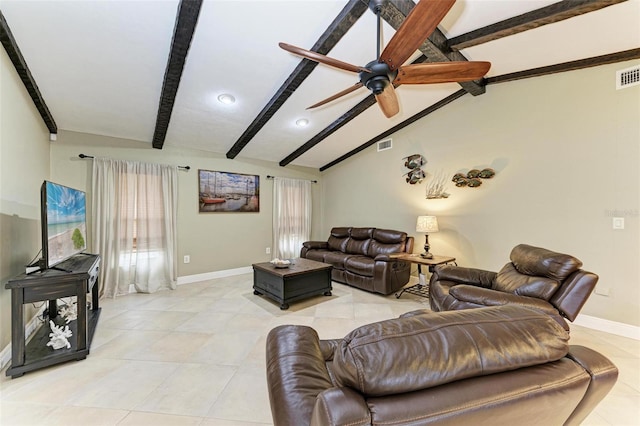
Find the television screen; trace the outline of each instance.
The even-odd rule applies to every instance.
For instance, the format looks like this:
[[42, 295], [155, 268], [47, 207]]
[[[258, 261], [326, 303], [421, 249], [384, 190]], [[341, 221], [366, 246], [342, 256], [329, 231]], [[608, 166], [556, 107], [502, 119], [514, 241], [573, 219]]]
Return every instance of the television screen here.
[[86, 197], [84, 192], [51, 182], [45, 181], [42, 186], [41, 192], [43, 255], [45, 263], [44, 268], [50, 268], [74, 255], [86, 251]]

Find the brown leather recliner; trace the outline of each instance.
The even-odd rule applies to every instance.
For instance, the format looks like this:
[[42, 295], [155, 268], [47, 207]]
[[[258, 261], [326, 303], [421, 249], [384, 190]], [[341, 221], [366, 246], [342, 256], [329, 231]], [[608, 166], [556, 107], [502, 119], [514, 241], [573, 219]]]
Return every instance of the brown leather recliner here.
[[524, 244], [520, 244], [512, 249], [509, 262], [498, 272], [447, 265], [436, 267], [430, 280], [430, 307], [435, 311], [456, 310], [510, 304], [526, 306], [540, 310], [550, 315], [567, 330], [570, 330], [565, 318], [573, 322], [596, 285], [598, 278], [596, 274], [582, 270], [582, 262], [573, 256], [555, 252], [545, 249]]
[[414, 240], [404, 232], [377, 228], [349, 227], [333, 227], [327, 241], [305, 241], [301, 250], [300, 257], [331, 264], [333, 266], [331, 274], [332, 280], [350, 285], [357, 288], [386, 295], [390, 294], [400, 289], [410, 280], [411, 262], [401, 261], [391, 255], [401, 253], [412, 253]]
[[320, 340], [315, 330], [307, 326], [287, 325], [274, 328], [267, 337], [266, 350], [268, 388], [273, 420], [276, 426], [387, 425], [457, 425], [464, 424], [519, 425], [578, 425], [611, 389], [617, 378], [618, 370], [606, 357], [586, 347], [568, 345], [569, 334], [549, 316], [529, 308], [514, 306], [502, 306], [469, 310], [436, 313], [426, 310], [411, 312], [398, 318], [366, 325], [337, 340]]

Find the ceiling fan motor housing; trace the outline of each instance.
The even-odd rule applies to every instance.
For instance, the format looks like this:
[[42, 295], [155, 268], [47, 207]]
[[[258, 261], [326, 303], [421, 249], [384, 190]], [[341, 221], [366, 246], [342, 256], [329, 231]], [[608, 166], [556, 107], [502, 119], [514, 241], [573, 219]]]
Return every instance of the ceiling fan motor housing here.
[[367, 72], [363, 71], [359, 73], [361, 83], [362, 83], [376, 95], [381, 94], [388, 85], [394, 80], [397, 75], [397, 70], [392, 71], [386, 63], [381, 63], [376, 60], [369, 63], [364, 67], [368, 69], [372, 72]]

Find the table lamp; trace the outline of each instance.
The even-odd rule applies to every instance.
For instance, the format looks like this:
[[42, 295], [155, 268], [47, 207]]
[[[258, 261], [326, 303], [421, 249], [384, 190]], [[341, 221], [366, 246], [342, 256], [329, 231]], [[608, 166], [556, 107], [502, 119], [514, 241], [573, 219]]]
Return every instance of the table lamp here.
[[423, 258], [430, 259], [434, 256], [429, 252], [430, 246], [428, 240], [428, 233], [439, 232], [438, 224], [436, 216], [419, 216], [417, 219], [416, 232], [425, 232], [425, 243], [424, 248], [425, 252], [419, 255]]

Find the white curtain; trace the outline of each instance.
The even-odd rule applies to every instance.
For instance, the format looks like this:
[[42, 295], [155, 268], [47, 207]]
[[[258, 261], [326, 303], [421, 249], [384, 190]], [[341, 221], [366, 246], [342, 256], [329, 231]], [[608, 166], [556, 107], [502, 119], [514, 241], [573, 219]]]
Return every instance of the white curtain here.
[[93, 162], [92, 183], [92, 230], [94, 251], [101, 255], [100, 296], [112, 297], [129, 293], [130, 286], [134, 285], [136, 292], [151, 293], [161, 289], [175, 289], [177, 277], [177, 169], [173, 166], [107, 159], [95, 158]]
[[273, 200], [273, 232], [274, 240], [273, 245], [274, 249], [273, 254], [275, 258], [286, 259], [298, 257], [302, 247], [302, 243], [310, 239], [311, 229], [312, 200], [311, 193], [311, 182], [307, 180], [280, 178], [275, 177], [274, 181]]

